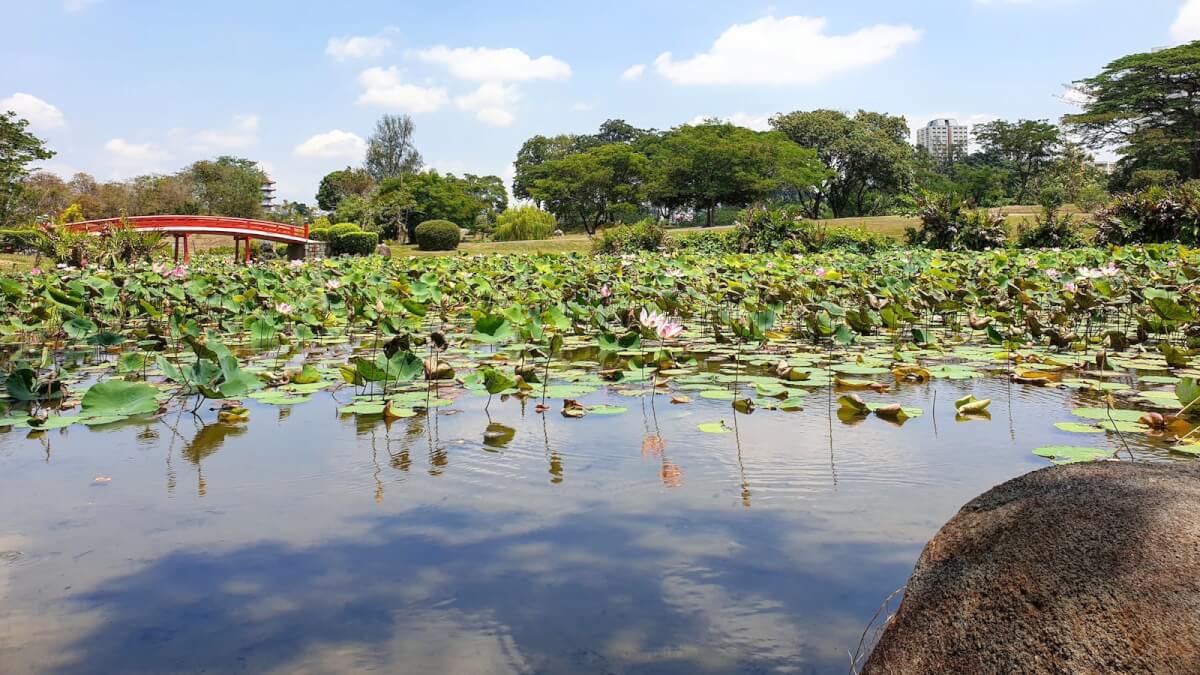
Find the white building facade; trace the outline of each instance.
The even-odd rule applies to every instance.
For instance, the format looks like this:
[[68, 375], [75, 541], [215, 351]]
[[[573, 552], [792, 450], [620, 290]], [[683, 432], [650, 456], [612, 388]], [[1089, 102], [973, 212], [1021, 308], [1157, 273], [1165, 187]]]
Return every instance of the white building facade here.
[[925, 127], [917, 130], [917, 138], [916, 145], [926, 149], [932, 157], [942, 162], [946, 162], [959, 157], [965, 156], [968, 150], [969, 138], [969, 127], [965, 125], [959, 125], [956, 120], [943, 118], [930, 121]]

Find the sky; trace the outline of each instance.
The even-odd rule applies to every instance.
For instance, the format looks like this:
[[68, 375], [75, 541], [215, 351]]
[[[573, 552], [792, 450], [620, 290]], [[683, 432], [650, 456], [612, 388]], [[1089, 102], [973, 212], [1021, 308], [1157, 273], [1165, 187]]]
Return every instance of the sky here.
[[382, 113], [410, 113], [416, 125], [415, 141], [428, 166], [443, 172], [512, 175], [512, 161], [523, 141], [535, 134], [588, 133], [606, 119], [621, 118], [639, 127], [664, 129], [712, 116], [762, 130], [773, 113], [821, 108], [874, 110], [906, 115], [913, 130], [936, 116], [973, 124], [997, 118], [1055, 119], [1073, 110], [1066, 86], [1123, 55], [1200, 39], [1200, 0], [797, 0], [768, 3], [658, 0], [587, 2], [345, 0], [335, 3], [301, 0], [180, 1], [170, 0], [0, 0], [0, 15], [11, 25], [0, 48], [0, 109], [16, 110], [58, 155], [42, 167], [65, 176], [84, 170], [104, 180], [177, 170], [198, 159], [230, 154], [257, 160], [277, 182], [279, 197], [311, 203], [324, 173], [361, 162], [366, 139]]

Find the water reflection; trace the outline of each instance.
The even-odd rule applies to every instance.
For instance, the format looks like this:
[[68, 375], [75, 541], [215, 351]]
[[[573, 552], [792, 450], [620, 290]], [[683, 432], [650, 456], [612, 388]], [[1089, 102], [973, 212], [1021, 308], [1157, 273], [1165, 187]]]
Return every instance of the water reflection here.
[[[653, 395], [635, 402], [608, 390], [586, 400], [630, 407], [624, 416], [568, 419], [494, 401], [487, 419], [482, 398], [456, 392], [453, 406], [389, 424], [379, 416], [337, 416], [338, 403], [324, 393], [286, 415], [250, 401], [252, 425], [232, 426], [190, 420], [57, 433], [50, 463], [22, 434], [0, 435], [0, 544], [8, 528], [29, 538], [0, 549], [23, 551], [15, 561], [0, 557], [0, 659], [4, 672], [288, 672], [299, 671], [723, 673], [736, 672], [845, 673], [846, 659], [881, 600], [902, 584], [926, 539], [967, 500], [992, 485], [1044, 464], [1029, 453], [1033, 446], [1079, 442], [1051, 425], [1087, 394], [1016, 390], [1006, 404], [1004, 382], [985, 381], [899, 388], [885, 398], [927, 410], [898, 429], [873, 416], [838, 424], [832, 395], [814, 392], [805, 412], [736, 414], [721, 400], [657, 406]], [[968, 393], [997, 399], [991, 420], [957, 424], [947, 402]], [[1150, 438], [1130, 440], [1139, 459], [1166, 459]], [[196, 490], [174, 491], [176, 465], [195, 471]], [[697, 425], [721, 420], [735, 433], [702, 434]], [[114, 477], [103, 491], [90, 486], [94, 476]]]

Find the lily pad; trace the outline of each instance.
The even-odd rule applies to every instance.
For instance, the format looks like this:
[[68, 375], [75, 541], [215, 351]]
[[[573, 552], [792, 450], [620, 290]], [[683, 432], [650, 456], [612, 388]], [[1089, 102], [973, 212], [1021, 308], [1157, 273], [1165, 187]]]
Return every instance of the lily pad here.
[[1035, 449], [1032, 454], [1049, 459], [1056, 464], [1065, 464], [1094, 461], [1100, 459], [1110, 458], [1114, 455], [1112, 449], [1091, 447], [1071, 446], [1048, 446]]
[[699, 430], [706, 433], [717, 434], [723, 434], [732, 433], [733, 429], [728, 426], [722, 421], [715, 422], [703, 423], [698, 425]]
[[110, 380], [93, 385], [86, 391], [81, 402], [82, 413], [88, 413], [92, 416], [126, 416], [150, 414], [157, 412], [159, 405], [157, 398], [160, 390], [148, 384], [121, 380]]

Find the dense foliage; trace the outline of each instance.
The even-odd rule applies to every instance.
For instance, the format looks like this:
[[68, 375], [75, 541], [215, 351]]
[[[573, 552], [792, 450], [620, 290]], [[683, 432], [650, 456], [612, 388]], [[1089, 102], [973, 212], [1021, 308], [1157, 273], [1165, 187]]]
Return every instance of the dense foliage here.
[[1171, 187], [1153, 186], [1142, 191], [1117, 195], [1110, 204], [1096, 214], [1096, 237], [1098, 242], [1118, 244], [1145, 242], [1166, 242], [1177, 241], [1195, 245], [1200, 243], [1200, 182], [1191, 181], [1183, 185]]
[[651, 252], [658, 251], [663, 248], [666, 242], [666, 232], [661, 222], [650, 218], [628, 225], [620, 225], [602, 230], [593, 243], [593, 250], [598, 253], [609, 254], [627, 254], [639, 252]]

